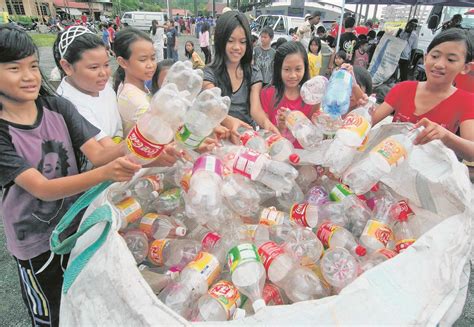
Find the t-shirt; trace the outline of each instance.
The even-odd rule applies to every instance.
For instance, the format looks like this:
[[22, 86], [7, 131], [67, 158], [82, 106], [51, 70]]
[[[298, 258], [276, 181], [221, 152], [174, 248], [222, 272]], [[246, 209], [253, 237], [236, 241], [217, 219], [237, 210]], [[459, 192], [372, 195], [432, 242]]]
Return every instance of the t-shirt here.
[[114, 31], [113, 27], [109, 27], [107, 31], [108, 31], [109, 37], [109, 41], [112, 43], [114, 41], [115, 37], [115, 29]]
[[205, 64], [202, 59], [198, 53], [194, 51], [192, 55], [191, 60], [193, 64], [193, 69], [203, 69], [205, 66]]
[[151, 100], [151, 94], [147, 88], [146, 92], [145, 92], [130, 83], [120, 84], [117, 94], [118, 100], [118, 109], [122, 120], [123, 132], [124, 136], [128, 135], [129, 131], [133, 128], [139, 117], [143, 114], [149, 109]]
[[54, 228], [70, 206], [80, 195], [73, 196], [55, 201], [41, 201], [13, 182], [15, 178], [25, 171], [31, 168], [36, 168], [48, 179], [64, 177], [78, 174], [77, 158], [75, 154], [86, 141], [98, 134], [99, 130], [82, 117], [71, 102], [60, 97], [39, 97], [36, 103], [38, 112], [36, 122], [32, 125], [22, 125], [13, 123], [0, 119], [0, 185], [4, 190], [2, 202], [3, 219], [8, 251], [20, 260], [27, 260], [37, 256], [49, 250], [49, 239]]
[[272, 48], [267, 49], [263, 49], [260, 45], [254, 48], [254, 64], [260, 69], [262, 76], [263, 83], [266, 85], [271, 83], [273, 76], [273, 67], [276, 50]]
[[[244, 80], [238, 90], [232, 93], [231, 97], [231, 103], [229, 111], [229, 115], [239, 119], [251, 125], [255, 126], [255, 122], [253, 120], [250, 115], [250, 92], [251, 88], [254, 84], [262, 82], [262, 76], [260, 71], [257, 66], [253, 66], [250, 84], [249, 84]], [[204, 69], [204, 81], [207, 81], [222, 89], [221, 85], [219, 85], [217, 81], [216, 74], [210, 66], [206, 66]]]
[[175, 28], [170, 28], [172, 29], [168, 29], [166, 33], [167, 41], [167, 46], [170, 47], [174, 47], [176, 42], [177, 32]]
[[471, 70], [466, 74], [458, 74], [456, 78], [455, 79], [455, 86], [459, 89], [461, 89], [469, 92], [474, 93], [474, 63], [471, 63]]
[[415, 31], [410, 33], [404, 31], [404, 30], [399, 33], [398, 37], [402, 39], [407, 41], [407, 44], [403, 50], [400, 56], [400, 59], [409, 60], [411, 57], [412, 50], [416, 49], [417, 47], [418, 41], [418, 37]]
[[363, 53], [360, 49], [358, 49], [354, 52], [353, 65], [354, 66], [358, 66], [367, 69], [367, 68], [369, 64], [369, 54], [366, 52]]
[[316, 55], [314, 54], [309, 52], [308, 54], [309, 70], [310, 78], [312, 78], [318, 75], [319, 75], [321, 66], [322, 64], [322, 57], [320, 52], [318, 55]]
[[414, 113], [416, 108], [414, 102], [418, 81], [405, 81], [394, 86], [390, 91], [385, 98], [385, 102], [395, 109], [394, 122], [410, 122], [415, 123], [424, 118], [428, 119], [439, 124], [455, 134], [460, 124], [464, 120], [474, 119], [474, 94], [460, 89], [458, 89], [449, 97], [445, 99], [426, 113], [418, 116]]
[[340, 50], [344, 50], [347, 54], [347, 60], [351, 60], [357, 40], [357, 37], [351, 32], [346, 32], [341, 35], [339, 46]]
[[102, 32], [102, 38], [103, 44], [107, 46], [108, 44], [109, 46], [109, 34], [107, 30], [108, 29], [103, 29]]
[[208, 47], [209, 45], [209, 31], [205, 31], [204, 33], [200, 32], [199, 33], [199, 41], [200, 47]]

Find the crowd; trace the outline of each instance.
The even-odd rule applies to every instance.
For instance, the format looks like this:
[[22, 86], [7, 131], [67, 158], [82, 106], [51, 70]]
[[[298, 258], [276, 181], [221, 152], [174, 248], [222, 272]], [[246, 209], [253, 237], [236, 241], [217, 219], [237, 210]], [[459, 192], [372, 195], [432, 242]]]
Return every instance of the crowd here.
[[[152, 96], [162, 85], [169, 67], [177, 60], [178, 32], [174, 22], [168, 22], [164, 27], [154, 23], [148, 34], [130, 27], [116, 31], [112, 23], [103, 28], [102, 39], [82, 26], [71, 27], [57, 36], [53, 51], [56, 64], [63, 76], [57, 91], [51, 89], [39, 70], [38, 50], [28, 35], [11, 27], [0, 27], [0, 154], [0, 184], [4, 192], [2, 206], [8, 249], [17, 262], [23, 298], [34, 325], [58, 325], [62, 275], [69, 257], [57, 255], [49, 251], [49, 240], [52, 231], [66, 211], [82, 192], [103, 181], [128, 181], [142, 167], [123, 156], [123, 139], [149, 107]], [[201, 146], [200, 151], [212, 150], [223, 138], [239, 143], [239, 128], [263, 128], [278, 134], [290, 135], [284, 123], [284, 110], [298, 110], [311, 119], [317, 118], [321, 106], [305, 104], [300, 94], [300, 87], [312, 77], [321, 74], [321, 42], [326, 42], [334, 48], [337, 37], [320, 29], [318, 12], [311, 14], [303, 26], [295, 32], [295, 40], [282, 42], [272, 49], [273, 30], [266, 28], [261, 30], [258, 42], [254, 47], [247, 17], [234, 10], [221, 15], [215, 24], [213, 56], [211, 56], [210, 28], [214, 23], [189, 19], [178, 20], [179, 32], [198, 33], [200, 47], [205, 55], [205, 61], [201, 60], [191, 41], [185, 42], [186, 55], [197, 70], [203, 68], [203, 90], [217, 86], [231, 101], [229, 114]], [[461, 29], [451, 28], [435, 36], [426, 53], [426, 82], [407, 81], [396, 85], [375, 112], [373, 119], [375, 124], [392, 113], [395, 121], [409, 122], [425, 127], [415, 141], [418, 145], [438, 139], [466, 160], [474, 161], [474, 94], [452, 86], [457, 75], [468, 73], [473, 54], [472, 42]], [[366, 102], [372, 91], [372, 82], [366, 68], [380, 35], [370, 30], [359, 35], [354, 34], [355, 18], [348, 16], [345, 20], [338, 50], [330, 61], [329, 70], [347, 69], [354, 77], [350, 111]], [[185, 155], [170, 143], [152, 165], [169, 167]], [[111, 76], [109, 52], [114, 54], [119, 66], [115, 73], [113, 86], [108, 83]], [[410, 27], [398, 35], [410, 40]], [[163, 43], [163, 34], [166, 38], [166, 57], [159, 45]]]

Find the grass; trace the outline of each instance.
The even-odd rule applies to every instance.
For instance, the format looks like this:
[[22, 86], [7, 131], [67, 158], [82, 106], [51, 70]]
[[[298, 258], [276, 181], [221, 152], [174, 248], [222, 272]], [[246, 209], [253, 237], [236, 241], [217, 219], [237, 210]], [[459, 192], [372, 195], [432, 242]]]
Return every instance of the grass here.
[[55, 34], [47, 34], [31, 33], [30, 35], [32, 38], [37, 47], [52, 47], [56, 38], [57, 35]]

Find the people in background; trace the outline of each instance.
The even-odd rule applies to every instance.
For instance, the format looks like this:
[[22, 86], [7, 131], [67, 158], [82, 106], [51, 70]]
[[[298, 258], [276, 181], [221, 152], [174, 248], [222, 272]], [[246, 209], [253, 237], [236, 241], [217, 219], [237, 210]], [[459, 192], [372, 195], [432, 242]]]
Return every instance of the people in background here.
[[260, 44], [254, 47], [253, 52], [253, 57], [254, 63], [260, 70], [262, 74], [262, 78], [263, 86], [270, 84], [273, 74], [273, 63], [276, 51], [271, 46], [271, 42], [274, 36], [274, 32], [272, 28], [266, 26], [261, 30], [260, 35]]

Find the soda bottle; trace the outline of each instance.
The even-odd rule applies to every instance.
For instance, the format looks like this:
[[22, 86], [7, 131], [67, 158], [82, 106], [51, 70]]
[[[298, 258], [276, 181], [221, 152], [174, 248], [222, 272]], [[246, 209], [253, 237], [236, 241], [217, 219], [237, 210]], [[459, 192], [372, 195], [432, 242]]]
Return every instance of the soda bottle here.
[[323, 139], [334, 139], [336, 133], [338, 129], [342, 126], [343, 122], [341, 117], [339, 116], [334, 117], [323, 111], [320, 111], [315, 113], [312, 117], [312, 121], [317, 128], [322, 131]]
[[212, 133], [214, 128], [219, 125], [222, 121], [227, 116], [230, 105], [230, 100], [228, 96], [222, 97], [221, 94], [221, 90], [216, 87], [201, 92], [185, 115], [184, 124], [176, 133], [175, 138], [177, 143], [182, 147], [189, 149], [197, 149], [204, 139]]
[[228, 206], [235, 212], [244, 217], [250, 217], [254, 216], [259, 212], [261, 199], [258, 191], [254, 185], [255, 183], [241, 175], [237, 174], [231, 174], [224, 177], [222, 188], [222, 193]]
[[352, 77], [350, 73], [345, 69], [341, 69], [334, 71], [330, 78], [326, 91], [322, 100], [322, 107], [323, 111], [327, 113], [333, 117], [340, 117], [345, 114], [348, 110], [350, 105], [350, 99], [352, 92]]
[[116, 213], [119, 220], [121, 224], [120, 230], [124, 229], [130, 224], [132, 224], [144, 216], [144, 214], [155, 211], [154, 202], [159, 196], [158, 192], [154, 191], [155, 192], [150, 193], [149, 199], [141, 199], [130, 197], [126, 198], [120, 202], [115, 205]]
[[397, 134], [386, 138], [371, 150], [368, 156], [364, 159], [351, 166], [344, 174], [343, 181], [357, 194], [363, 194], [367, 192], [384, 176], [389, 174], [394, 168], [402, 163], [409, 155], [413, 147], [413, 142], [418, 135], [423, 130], [422, 126], [411, 131], [407, 134]]
[[321, 132], [301, 111], [287, 109], [283, 111], [286, 122], [286, 126], [304, 149], [310, 149], [317, 148], [322, 140], [323, 136]]
[[323, 97], [326, 91], [329, 82], [327, 78], [321, 75], [319, 75], [312, 78], [307, 81], [302, 85], [300, 90], [300, 94], [302, 98], [305, 103], [311, 105], [315, 105], [321, 103]]
[[282, 245], [284, 249], [294, 257], [297, 258], [300, 263], [306, 258], [315, 263], [319, 261], [323, 253], [324, 249], [323, 245], [317, 237], [315, 233], [308, 229], [300, 226], [295, 226], [287, 235], [284, 244]]
[[297, 203], [292, 206], [290, 213], [290, 220], [295, 223], [304, 227], [308, 227], [312, 228], [317, 226], [318, 222], [318, 207], [307, 203]]
[[326, 153], [325, 164], [329, 167], [331, 172], [339, 176], [348, 168], [358, 151], [357, 149], [362, 145], [368, 134], [372, 125], [372, 114], [375, 108], [375, 98], [370, 96], [369, 101], [366, 105], [359, 107], [348, 113], [344, 119], [341, 127], [337, 130], [334, 140]]
[[299, 203], [304, 201], [304, 193], [296, 182], [297, 181], [292, 181], [287, 187], [291, 190], [287, 191], [277, 192], [277, 196], [276, 201], [277, 199], [278, 207], [281, 209], [289, 212], [295, 203]]
[[174, 213], [178, 212], [183, 203], [182, 196], [182, 192], [181, 188], [172, 188], [168, 190], [161, 193], [158, 197], [153, 203], [155, 209], [157, 213], [166, 215], [170, 215]]
[[321, 271], [326, 281], [334, 288], [337, 293], [354, 280], [356, 279], [359, 273], [359, 264], [355, 257], [351, 255], [347, 249], [339, 247], [335, 247], [326, 251], [321, 261]]
[[196, 257], [197, 253], [200, 251], [201, 247], [200, 243], [196, 241], [187, 239], [158, 239], [150, 243], [148, 254], [148, 261], [152, 264], [156, 266], [175, 267], [179, 269], [183, 268], [187, 264]]
[[268, 148], [268, 153], [273, 160], [279, 161], [283, 161], [285, 162], [289, 160], [289, 156], [293, 154], [295, 150], [293, 144], [286, 138], [278, 134], [268, 132], [265, 139], [267, 150]]
[[267, 306], [281, 305], [288, 304], [289, 304], [289, 300], [283, 290], [272, 283], [267, 281], [265, 284], [263, 291], [263, 298]]
[[317, 236], [322, 243], [326, 248], [334, 248], [339, 247], [347, 249], [352, 254], [357, 257], [361, 257], [366, 255], [366, 250], [363, 246], [359, 245], [352, 234], [346, 229], [330, 222], [323, 222], [319, 227], [317, 231]]
[[191, 320], [194, 321], [224, 321], [231, 320], [235, 311], [240, 305], [240, 294], [236, 287], [230, 282], [226, 280], [221, 280], [213, 285], [208, 291], [208, 292], [199, 298], [196, 309]]
[[310, 165], [303, 165], [305, 166], [298, 167], [298, 176], [296, 180], [295, 181], [296, 183], [304, 193], [307, 193], [311, 186], [319, 179], [319, 175], [318, 171], [314, 166]]
[[138, 268], [142, 276], [151, 288], [155, 294], [159, 294], [165, 287], [173, 281], [172, 274], [161, 273], [152, 268], [142, 264]]
[[305, 202], [306, 202], [313, 205], [319, 206], [324, 204], [330, 201], [329, 196], [324, 187], [317, 185], [311, 188], [307, 193], [305, 198]]
[[244, 127], [240, 126], [237, 131], [240, 135], [240, 143], [244, 146], [248, 148], [256, 151], [263, 154], [267, 152], [267, 147], [265, 141], [265, 139], [256, 131], [252, 129], [248, 129]]
[[189, 236], [189, 238], [193, 239], [201, 243], [201, 247], [202, 251], [204, 251], [208, 252], [213, 250], [215, 246], [219, 245], [219, 240], [221, 239], [221, 235], [218, 233], [211, 230], [204, 226], [199, 225], [193, 230]]
[[397, 255], [398, 254], [394, 251], [389, 249], [383, 248], [374, 252], [369, 255], [362, 261], [361, 266], [361, 270], [365, 272], [366, 271], [385, 261], [390, 259]]
[[148, 239], [145, 233], [141, 231], [137, 230], [128, 230], [123, 236], [123, 237], [137, 264], [139, 264], [144, 261], [147, 255], [148, 251]]
[[412, 232], [408, 223], [408, 213], [405, 211], [401, 211], [399, 215], [396, 219], [397, 222], [394, 225], [395, 252], [401, 253], [414, 243], [416, 240], [414, 233]]
[[140, 225], [139, 226], [140, 230], [144, 231], [150, 239], [180, 238], [185, 236], [187, 231], [186, 226], [176, 219], [174, 217], [152, 213], [147, 213], [149, 214], [144, 215], [140, 221]]
[[[163, 82], [163, 87], [169, 84], [175, 84], [180, 92], [182, 97], [186, 97], [187, 100], [191, 102], [195, 100], [195, 99], [202, 90], [203, 74], [202, 70], [197, 69], [193, 69], [191, 62], [183, 61], [178, 61], [172, 65], [169, 69]], [[171, 99], [176, 100], [175, 97]]]
[[180, 92], [176, 84], [172, 83], [164, 84], [152, 98], [150, 105], [150, 111], [160, 117], [164, 120], [167, 121], [171, 128], [175, 131], [182, 125], [187, 111], [191, 104], [190, 100], [187, 99], [188, 91]]

